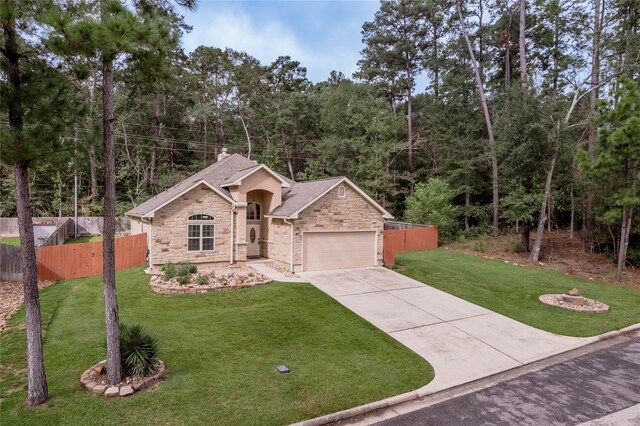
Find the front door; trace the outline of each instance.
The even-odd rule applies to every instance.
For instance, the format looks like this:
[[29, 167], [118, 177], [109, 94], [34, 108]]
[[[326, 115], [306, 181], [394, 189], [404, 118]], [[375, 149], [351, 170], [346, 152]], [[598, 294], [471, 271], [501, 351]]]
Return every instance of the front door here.
[[260, 231], [260, 224], [247, 224], [247, 257], [260, 257], [260, 247], [259, 243]]

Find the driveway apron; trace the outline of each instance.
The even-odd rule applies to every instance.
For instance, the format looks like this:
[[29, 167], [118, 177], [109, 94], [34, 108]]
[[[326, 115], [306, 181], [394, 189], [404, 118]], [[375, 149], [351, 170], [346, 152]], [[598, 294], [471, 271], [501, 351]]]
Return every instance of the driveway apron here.
[[596, 338], [579, 338], [562, 336], [539, 330], [384, 268], [368, 268], [300, 273], [303, 278], [354, 312], [394, 338], [430, 362], [435, 371], [435, 379], [421, 390], [425, 395], [485, 377], [593, 342]]

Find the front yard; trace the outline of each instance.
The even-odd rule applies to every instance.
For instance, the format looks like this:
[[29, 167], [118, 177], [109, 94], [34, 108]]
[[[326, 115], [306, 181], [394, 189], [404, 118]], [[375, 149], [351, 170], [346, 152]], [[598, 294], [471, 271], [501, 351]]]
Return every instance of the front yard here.
[[[60, 282], [40, 292], [45, 330], [44, 344], [50, 399], [43, 407], [29, 409], [24, 406], [25, 391], [24, 310], [20, 310], [0, 337], [0, 416], [3, 425], [21, 424], [284, 424], [341, 410], [421, 387], [433, 378], [433, 370], [425, 361], [309, 284], [276, 283], [262, 287], [193, 295], [159, 295], [152, 292], [142, 268], [134, 268], [117, 273], [121, 321], [144, 325], [160, 338], [161, 356], [167, 366], [167, 378], [156, 387], [126, 398], [114, 400], [91, 394], [80, 387], [79, 376], [88, 367], [104, 358], [104, 321], [101, 277]], [[274, 367], [281, 364], [291, 367], [292, 373], [279, 375]]]
[[[396, 264], [399, 272], [429, 285], [534, 327], [554, 333], [571, 336], [592, 336], [640, 322], [640, 292], [615, 285], [585, 280], [549, 270], [541, 270], [519, 266], [499, 260], [488, 260], [452, 250], [439, 249], [435, 250], [408, 252], [396, 256]], [[610, 310], [605, 313], [581, 313], [544, 305], [537, 300], [540, 295], [551, 293], [564, 293], [573, 288], [577, 288], [583, 296], [609, 304]]]

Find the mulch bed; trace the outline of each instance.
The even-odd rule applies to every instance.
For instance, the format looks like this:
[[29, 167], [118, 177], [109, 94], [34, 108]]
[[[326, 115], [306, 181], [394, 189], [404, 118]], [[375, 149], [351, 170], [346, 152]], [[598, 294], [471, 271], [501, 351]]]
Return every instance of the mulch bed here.
[[[12, 281], [0, 281], [0, 332], [5, 329], [9, 320], [20, 307], [23, 303], [23, 283]], [[41, 281], [38, 285], [39, 290], [45, 288], [53, 284], [56, 281]]]
[[[189, 294], [204, 293], [221, 290], [237, 288], [246, 288], [270, 283], [272, 280], [249, 267], [237, 265], [228, 265], [226, 266], [220, 266], [210, 269], [204, 269], [192, 275], [189, 283], [185, 284], [179, 284], [176, 277], [166, 281], [160, 272], [155, 271], [151, 272], [150, 286], [156, 293], [165, 294]], [[209, 278], [207, 284], [198, 284], [198, 276], [205, 275]]]
[[156, 367], [156, 371], [151, 375], [144, 377], [126, 377], [117, 385], [113, 386], [107, 385], [106, 361], [101, 361], [84, 372], [79, 380], [85, 388], [95, 393], [98, 393], [108, 397], [129, 396], [140, 390], [145, 388], [162, 379], [165, 374], [165, 366], [163, 362], [159, 361]]

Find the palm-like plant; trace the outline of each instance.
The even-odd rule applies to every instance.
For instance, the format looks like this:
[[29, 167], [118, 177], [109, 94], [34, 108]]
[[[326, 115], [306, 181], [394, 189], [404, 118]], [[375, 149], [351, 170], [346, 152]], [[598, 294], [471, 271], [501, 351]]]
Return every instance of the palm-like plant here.
[[124, 324], [120, 326], [120, 344], [122, 367], [123, 371], [126, 376], [136, 376], [143, 377], [154, 372], [158, 362], [159, 347], [157, 338], [153, 336], [142, 325], [130, 325]]

